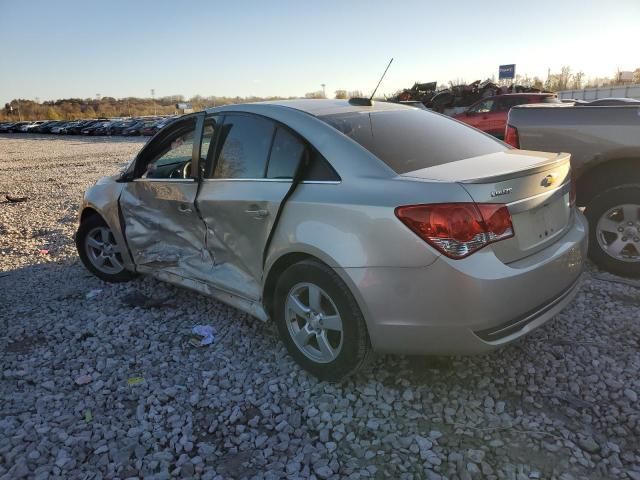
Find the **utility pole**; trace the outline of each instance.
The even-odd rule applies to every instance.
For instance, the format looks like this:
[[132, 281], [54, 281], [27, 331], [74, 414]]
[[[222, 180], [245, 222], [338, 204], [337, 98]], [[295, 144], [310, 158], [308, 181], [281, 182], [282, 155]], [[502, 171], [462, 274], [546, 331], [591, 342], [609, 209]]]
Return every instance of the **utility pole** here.
[[155, 89], [151, 89], [151, 94], [154, 106], [154, 116], [155, 116], [157, 112], [156, 108], [155, 97]]
[[22, 116], [21, 116], [19, 100], [16, 100], [18, 113], [19, 117], [19, 121], [22, 121]]

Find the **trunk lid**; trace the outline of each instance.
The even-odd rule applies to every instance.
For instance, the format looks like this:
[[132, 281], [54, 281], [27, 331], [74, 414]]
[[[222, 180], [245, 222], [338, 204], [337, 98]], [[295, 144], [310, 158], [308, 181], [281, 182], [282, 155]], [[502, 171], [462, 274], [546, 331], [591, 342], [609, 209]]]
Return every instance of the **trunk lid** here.
[[462, 186], [476, 203], [495, 203], [507, 205], [512, 218], [514, 237], [492, 244], [491, 248], [504, 263], [512, 262], [533, 254], [551, 244], [569, 229], [572, 219], [572, 208], [570, 204], [570, 155], [565, 153], [558, 154], [518, 150], [514, 149], [471, 158], [406, 173], [404, 177], [411, 177], [434, 181], [455, 182]]

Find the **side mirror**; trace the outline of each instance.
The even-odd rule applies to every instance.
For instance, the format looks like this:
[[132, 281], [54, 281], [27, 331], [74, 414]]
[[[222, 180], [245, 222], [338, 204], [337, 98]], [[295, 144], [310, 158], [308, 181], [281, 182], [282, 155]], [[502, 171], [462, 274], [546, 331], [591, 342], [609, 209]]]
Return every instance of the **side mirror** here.
[[126, 166], [122, 168], [120, 172], [120, 176], [117, 181], [125, 183], [133, 180], [135, 176], [134, 173], [134, 167], [137, 157], [133, 158], [135, 159], [130, 160]]

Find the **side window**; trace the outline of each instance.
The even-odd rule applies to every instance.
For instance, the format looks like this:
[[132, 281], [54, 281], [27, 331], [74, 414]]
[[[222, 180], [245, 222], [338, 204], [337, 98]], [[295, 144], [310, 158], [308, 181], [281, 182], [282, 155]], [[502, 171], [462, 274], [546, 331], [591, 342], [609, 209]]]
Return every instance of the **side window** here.
[[494, 101], [493, 107], [493, 111], [496, 112], [501, 112], [508, 111], [510, 108], [510, 103], [509, 99], [501, 98], [499, 98]]
[[156, 179], [181, 179], [190, 178], [191, 174], [191, 164], [195, 127], [195, 120], [187, 123], [159, 141], [158, 147], [151, 154], [153, 159], [149, 161], [141, 178]]
[[310, 157], [311, 164], [304, 180], [313, 181], [339, 181], [340, 177], [326, 159], [316, 150], [312, 149], [310, 153]]
[[221, 150], [215, 165], [214, 178], [264, 178], [265, 170], [274, 128], [274, 124], [270, 121], [261, 117], [246, 115], [237, 115], [231, 114], [225, 116], [220, 135]]
[[294, 176], [296, 169], [304, 154], [305, 146], [297, 137], [284, 128], [279, 127], [276, 132], [272, 147], [267, 170], [267, 178], [278, 179], [290, 179]]
[[477, 104], [469, 110], [470, 112], [475, 113], [487, 113], [491, 111], [494, 103], [494, 100], [490, 99], [484, 101]]

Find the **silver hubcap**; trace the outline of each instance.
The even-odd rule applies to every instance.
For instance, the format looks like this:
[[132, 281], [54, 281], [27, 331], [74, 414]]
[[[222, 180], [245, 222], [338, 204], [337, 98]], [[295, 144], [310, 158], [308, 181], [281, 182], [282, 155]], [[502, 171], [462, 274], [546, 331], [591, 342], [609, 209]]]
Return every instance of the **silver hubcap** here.
[[89, 259], [94, 267], [100, 271], [107, 274], [118, 274], [124, 270], [120, 249], [116, 243], [112, 233], [109, 228], [101, 226], [102, 227], [96, 227], [89, 231], [85, 239], [85, 250]]
[[289, 333], [295, 344], [302, 353], [313, 361], [320, 363], [328, 363], [336, 359], [342, 349], [343, 341], [343, 329], [340, 315], [333, 301], [326, 292], [315, 284], [307, 283], [299, 283], [294, 286], [287, 295], [285, 307], [285, 318]]
[[603, 214], [598, 221], [596, 228], [596, 235], [600, 247], [612, 257], [618, 260], [626, 262], [640, 262], [640, 205], [632, 204], [624, 204], [615, 207]]

